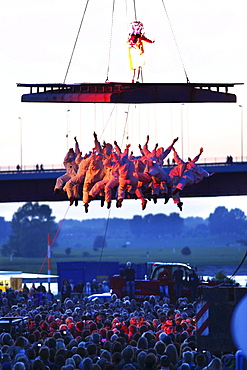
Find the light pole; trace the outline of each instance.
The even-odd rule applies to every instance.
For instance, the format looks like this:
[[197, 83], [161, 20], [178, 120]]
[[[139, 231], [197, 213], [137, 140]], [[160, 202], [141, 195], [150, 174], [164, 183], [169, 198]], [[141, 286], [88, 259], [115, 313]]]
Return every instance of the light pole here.
[[181, 143], [181, 149], [182, 159], [184, 159], [183, 156], [183, 111], [184, 103], [182, 103], [181, 108], [181, 140], [182, 138]]
[[241, 109], [241, 162], [243, 162], [243, 109], [242, 105], [239, 105], [239, 106]]
[[20, 122], [20, 167], [22, 171], [22, 119], [23, 118], [19, 117], [18, 118]]

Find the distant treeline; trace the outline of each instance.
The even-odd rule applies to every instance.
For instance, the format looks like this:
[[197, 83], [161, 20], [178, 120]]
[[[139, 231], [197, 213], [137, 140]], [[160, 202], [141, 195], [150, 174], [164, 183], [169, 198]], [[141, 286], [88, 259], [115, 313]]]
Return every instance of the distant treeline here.
[[141, 216], [135, 216], [131, 219], [126, 219], [114, 218], [107, 221], [106, 219], [96, 219], [79, 221], [71, 220], [65, 220], [57, 242], [60, 247], [95, 247], [96, 237], [107, 235], [105, 236], [105, 245], [112, 247], [133, 247], [172, 246], [177, 247], [183, 245], [198, 246], [235, 245], [241, 243], [247, 239], [247, 219], [244, 213], [239, 209], [234, 209], [229, 211], [224, 207], [219, 207], [206, 219], [195, 217], [182, 218], [179, 213], [172, 213], [169, 215], [161, 214]]
[[[179, 213], [149, 215], [143, 216], [135, 216], [131, 219], [112, 218], [108, 220], [104, 219], [95, 219], [79, 221], [70, 219], [64, 221], [54, 244], [54, 248], [92, 248], [96, 250], [104, 243], [104, 247], [141, 248], [162, 247], [168, 246], [172, 247], [187, 246], [195, 247], [206, 246], [227, 246], [245, 244], [247, 239], [247, 218], [241, 209], [232, 209], [228, 211], [224, 206], [216, 208], [207, 219], [197, 217], [182, 218]], [[47, 247], [47, 233], [51, 233], [52, 239], [58, 229], [59, 223], [56, 223], [49, 206], [41, 206], [37, 203], [27, 203], [14, 214], [11, 222], [5, 221], [4, 217], [0, 217], [0, 237], [1, 255], [6, 256], [24, 256], [35, 257], [42, 256]]]

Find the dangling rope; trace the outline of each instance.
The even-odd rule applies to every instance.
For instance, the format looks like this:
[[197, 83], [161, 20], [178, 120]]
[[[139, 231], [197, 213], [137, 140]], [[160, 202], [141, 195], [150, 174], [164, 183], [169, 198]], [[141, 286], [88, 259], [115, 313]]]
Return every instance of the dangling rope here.
[[134, 10], [135, 17], [135, 21], [137, 21], [137, 17], [136, 6], [135, 0], [133, 0]]
[[[66, 216], [70, 207], [69, 205], [62, 220], [59, 225], [59, 226], [51, 243], [51, 246], [50, 247], [52, 248], [55, 242], [56, 238], [57, 238], [62, 226]], [[39, 270], [38, 274], [40, 274], [48, 257], [48, 253], [47, 253], [41, 266]]]
[[234, 277], [240, 268], [243, 264], [245, 260], [247, 257], [247, 250], [246, 252], [240, 263], [232, 274], [230, 278], [230, 279]]
[[96, 275], [97, 277], [98, 273], [100, 265], [102, 258], [103, 252], [105, 245], [106, 238], [108, 227], [110, 217], [110, 213], [111, 209], [109, 209], [108, 216], [106, 223], [105, 231], [103, 240], [101, 250], [100, 257], [98, 262], [98, 266]]
[[101, 139], [103, 134], [104, 134], [106, 128], [109, 122], [114, 110], [116, 107], [116, 106], [115, 104], [112, 110], [106, 123], [104, 127], [100, 136], [100, 140]]
[[89, 1], [90, 0], [87, 0], [87, 1], [84, 11], [83, 15], [79, 28], [76, 39], [74, 45], [70, 59], [67, 69], [63, 83], [65, 83], [68, 73], [72, 60], [75, 49], [78, 39], [82, 25], [85, 15]]
[[125, 133], [126, 133], [126, 129], [128, 121], [128, 118], [130, 105], [128, 105], [128, 111], [126, 112], [127, 114], [126, 113], [125, 127], [124, 128], [122, 140], [121, 147], [122, 149]]
[[183, 67], [184, 72], [186, 77], [187, 83], [190, 83], [186, 70], [184, 65], [180, 51], [178, 45], [174, 32], [172, 28], [170, 20], [168, 14], [167, 10], [164, 3], [164, 0], [162, 0], [163, 5], [168, 21], [170, 27], [177, 49], [180, 59], [181, 62]]
[[110, 63], [111, 50], [112, 38], [113, 26], [114, 12], [115, 4], [115, 0], [113, 0], [112, 14], [111, 27], [110, 41], [109, 48], [108, 63], [107, 72], [107, 76], [105, 82], [108, 82], [108, 78]]

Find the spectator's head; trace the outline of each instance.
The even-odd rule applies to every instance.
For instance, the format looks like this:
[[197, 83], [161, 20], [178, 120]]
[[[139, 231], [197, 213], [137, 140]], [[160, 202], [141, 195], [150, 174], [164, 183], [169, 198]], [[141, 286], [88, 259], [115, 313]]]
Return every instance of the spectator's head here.
[[80, 365], [82, 370], [92, 370], [93, 363], [91, 359], [92, 358], [87, 357], [82, 361], [81, 365]]
[[161, 356], [160, 360], [160, 364], [161, 368], [169, 368], [170, 366], [170, 361], [168, 356], [166, 355], [162, 355], [164, 356]]
[[157, 353], [157, 354], [162, 355], [163, 355], [165, 350], [166, 346], [163, 341], [158, 341], [157, 343], [156, 341], [155, 347], [154, 347]]
[[61, 370], [74, 370], [74, 366], [72, 364], [69, 364], [62, 366]]
[[129, 363], [125, 365], [124, 364], [123, 370], [136, 370], [135, 366], [133, 364]]
[[119, 352], [114, 352], [112, 355], [112, 362], [115, 366], [119, 364], [121, 362], [122, 358], [121, 353]]
[[137, 356], [137, 361], [138, 363], [141, 368], [144, 368], [145, 361], [146, 355], [147, 357], [147, 353], [144, 351], [140, 351]]
[[49, 359], [50, 351], [49, 347], [45, 346], [42, 346], [39, 351], [39, 355], [41, 360], [43, 361], [47, 361]]
[[93, 343], [89, 343], [87, 347], [87, 351], [89, 356], [95, 355], [97, 350], [97, 348], [95, 344]]
[[36, 359], [32, 364], [32, 370], [46, 370], [44, 363], [39, 359]]
[[127, 346], [127, 347], [123, 349], [122, 354], [122, 356], [123, 360], [128, 361], [132, 360], [134, 353], [133, 348], [131, 346]]
[[182, 361], [186, 363], [191, 363], [193, 360], [193, 355], [191, 351], [185, 351], [184, 353], [183, 351], [182, 357]]
[[114, 343], [113, 341], [112, 348], [112, 353], [119, 352], [121, 353], [122, 349], [122, 344], [120, 342], [116, 341]]
[[203, 353], [198, 353], [195, 357], [195, 364], [199, 367], [204, 367], [206, 363], [206, 359]]
[[17, 362], [13, 365], [12, 369], [15, 370], [26, 370], [26, 368], [23, 362]]
[[70, 364], [74, 366], [72, 367], [75, 368], [75, 362], [73, 358], [71, 357], [72, 358], [67, 358], [65, 362], [65, 366], [66, 365]]
[[145, 365], [145, 369], [154, 369], [156, 364], [156, 356], [152, 353], [148, 353], [146, 357], [145, 358], [144, 363]]
[[191, 369], [189, 364], [185, 362], [181, 364], [180, 369], [181, 370], [190, 370]]
[[78, 368], [80, 363], [81, 363], [82, 359], [82, 357], [78, 354], [74, 354], [72, 357], [75, 363], [75, 367]]
[[137, 345], [138, 349], [147, 350], [148, 348], [148, 340], [144, 337], [140, 337], [138, 340]]

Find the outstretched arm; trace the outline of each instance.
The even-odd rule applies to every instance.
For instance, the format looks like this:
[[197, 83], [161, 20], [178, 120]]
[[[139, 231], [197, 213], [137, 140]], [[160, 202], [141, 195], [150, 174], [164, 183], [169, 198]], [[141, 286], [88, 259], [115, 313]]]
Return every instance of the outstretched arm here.
[[98, 153], [102, 153], [102, 150], [100, 142], [98, 140], [97, 135], [94, 131], [93, 135], [94, 137], [94, 145], [95, 151], [100, 152]]
[[79, 144], [77, 140], [77, 139], [76, 135], [74, 138], [75, 142], [75, 152], [77, 156], [80, 152], [79, 145]]
[[177, 142], [179, 138], [178, 137], [174, 139], [173, 140], [171, 146], [173, 147], [176, 142]]
[[178, 154], [173, 146], [172, 148], [174, 156], [174, 159], [177, 164], [183, 164], [184, 162], [178, 155]]
[[142, 148], [140, 144], [138, 146], [140, 150], [142, 156], [144, 156], [144, 153]]
[[115, 149], [118, 155], [119, 157], [121, 153], [121, 150], [117, 143], [117, 141], [114, 141]]
[[150, 152], [148, 148], [149, 136], [150, 135], [147, 135], [147, 139], [143, 147], [143, 152], [146, 157], [148, 154], [150, 154]]
[[203, 148], [201, 147], [198, 155], [191, 161], [196, 162], [198, 161], [200, 157], [203, 152]]
[[178, 138], [178, 137], [174, 139], [173, 140], [170, 146], [165, 150], [164, 151], [160, 156], [160, 160], [162, 161], [170, 154], [171, 150], [171, 149], [175, 149], [173, 147], [176, 142], [177, 142]]

